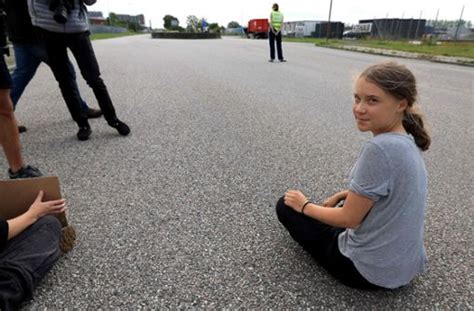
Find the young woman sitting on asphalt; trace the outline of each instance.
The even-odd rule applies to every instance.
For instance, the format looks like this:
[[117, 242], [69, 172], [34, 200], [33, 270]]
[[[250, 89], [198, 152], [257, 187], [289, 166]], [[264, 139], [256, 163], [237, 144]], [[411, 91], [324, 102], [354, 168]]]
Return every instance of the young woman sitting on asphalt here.
[[[276, 208], [278, 218], [293, 238], [321, 264], [327, 271], [346, 285], [362, 289], [395, 288], [406, 285], [417, 275], [425, 270], [426, 256], [423, 240], [425, 211], [427, 192], [427, 181], [425, 165], [420, 152], [429, 149], [431, 140], [424, 127], [421, 114], [417, 112], [415, 105], [417, 93], [415, 76], [404, 66], [391, 62], [370, 66], [359, 76], [355, 84], [353, 111], [358, 129], [363, 132], [371, 132], [374, 136], [363, 148], [349, 176], [349, 189], [332, 195], [321, 205], [312, 202], [299, 190], [289, 190], [278, 202]], [[336, 207], [340, 201], [345, 201], [342, 207]]]

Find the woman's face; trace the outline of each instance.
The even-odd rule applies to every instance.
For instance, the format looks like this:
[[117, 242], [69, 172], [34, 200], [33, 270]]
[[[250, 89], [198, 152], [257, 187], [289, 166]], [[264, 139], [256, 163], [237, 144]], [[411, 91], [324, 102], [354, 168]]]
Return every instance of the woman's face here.
[[368, 81], [364, 77], [357, 79], [355, 86], [353, 109], [354, 115], [358, 129], [363, 132], [369, 131], [376, 135], [388, 132], [403, 130], [402, 122], [403, 116], [403, 112], [407, 106], [406, 100], [399, 100], [392, 95], [386, 92], [375, 84]]

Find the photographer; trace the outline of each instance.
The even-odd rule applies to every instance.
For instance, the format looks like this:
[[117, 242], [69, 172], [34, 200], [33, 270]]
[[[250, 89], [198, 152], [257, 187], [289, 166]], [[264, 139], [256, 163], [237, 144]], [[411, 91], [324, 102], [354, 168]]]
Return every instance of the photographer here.
[[22, 158], [20, 142], [16, 121], [13, 110], [13, 105], [10, 96], [10, 91], [12, 84], [11, 78], [6, 64], [4, 54], [9, 55], [9, 50], [5, 34], [5, 13], [3, 9], [3, 1], [0, 1], [0, 46], [1, 50], [0, 61], [0, 142], [2, 146], [9, 165], [9, 174], [10, 178], [19, 178], [38, 177], [42, 175], [40, 171], [36, 168], [31, 166], [25, 166]]
[[89, 36], [90, 36], [87, 12], [84, 4], [90, 5], [94, 4], [96, 0], [27, 0], [32, 24], [39, 29], [40, 36], [44, 42], [52, 70], [70, 111], [79, 127], [77, 135], [79, 140], [87, 140], [92, 132], [86, 116], [80, 109], [80, 97], [72, 82], [71, 72], [68, 68], [68, 58], [67, 49], [69, 48], [76, 59], [82, 75], [92, 89], [100, 107], [108, 124], [117, 130], [120, 135], [125, 136], [130, 133], [129, 127], [123, 122], [118, 119], [113, 104], [106, 87], [100, 76], [100, 70]]
[[[13, 45], [14, 52], [15, 56], [16, 66], [12, 74], [13, 87], [11, 91], [11, 97], [15, 109], [24, 90], [34, 76], [40, 64], [43, 62], [49, 65], [49, 61], [47, 55], [44, 45], [38, 39], [35, 31], [31, 23], [31, 19], [28, 11], [27, 0], [4, 0], [6, 14], [6, 23], [8, 36]], [[81, 98], [81, 110], [85, 111], [88, 118], [99, 118], [102, 114], [101, 110], [89, 108], [84, 100]], [[78, 88], [75, 78], [76, 75], [72, 63], [69, 61], [68, 66], [74, 78], [74, 82], [75, 88]], [[26, 131], [25, 126], [19, 126], [20, 133]]]

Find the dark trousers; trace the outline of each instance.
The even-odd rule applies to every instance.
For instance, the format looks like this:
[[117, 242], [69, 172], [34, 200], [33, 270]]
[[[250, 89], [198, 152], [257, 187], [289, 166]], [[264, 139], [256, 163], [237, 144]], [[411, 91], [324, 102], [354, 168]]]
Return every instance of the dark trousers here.
[[59, 257], [59, 243], [61, 232], [61, 225], [57, 218], [52, 216], [45, 216], [7, 243], [5, 249], [0, 252], [0, 310], [15, 310], [19, 304], [24, 301], [32, 298], [33, 289], [37, 284], [46, 274]]
[[[40, 43], [13, 43], [13, 45], [15, 56], [16, 66], [11, 76], [13, 83], [10, 95], [15, 108], [26, 87], [32, 79], [41, 63], [43, 62], [49, 65], [49, 60], [44, 45]], [[69, 61], [68, 66], [75, 81], [76, 74], [73, 65]], [[81, 109], [87, 112], [89, 109], [85, 101], [81, 98]], [[75, 83], [75, 88], [78, 88], [77, 83]]]
[[333, 227], [301, 214], [295, 211], [290, 207], [285, 204], [282, 196], [276, 206], [277, 215], [279, 220], [289, 232], [293, 239], [297, 242], [324, 268], [332, 275], [345, 285], [356, 288], [365, 289], [375, 289], [381, 288], [367, 281], [358, 271], [351, 260], [340, 253], [338, 245], [338, 237], [345, 229]]
[[69, 110], [75, 121], [81, 126], [88, 125], [86, 113], [80, 109], [81, 99], [77, 88], [74, 87], [74, 80], [71, 71], [68, 67], [69, 60], [67, 50], [69, 48], [77, 61], [81, 74], [88, 84], [92, 89], [105, 118], [109, 124], [114, 122], [117, 119], [115, 109], [108, 92], [106, 86], [100, 76], [101, 75], [99, 67], [89, 36], [90, 32], [76, 33], [56, 33], [40, 30], [41, 37], [44, 41], [51, 68], [60, 88]]
[[279, 60], [283, 60], [284, 59], [282, 51], [282, 39], [281, 30], [276, 36], [275, 34], [271, 29], [269, 32], [270, 54], [271, 61], [275, 59], [275, 42], [276, 40], [277, 51]]

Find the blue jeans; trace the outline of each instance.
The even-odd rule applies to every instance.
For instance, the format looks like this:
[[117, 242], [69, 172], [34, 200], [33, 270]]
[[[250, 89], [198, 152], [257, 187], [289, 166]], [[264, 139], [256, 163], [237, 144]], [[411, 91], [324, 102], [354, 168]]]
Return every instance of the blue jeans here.
[[[11, 90], [11, 98], [15, 108], [28, 83], [34, 76], [40, 64], [43, 62], [50, 66], [50, 63], [44, 45], [40, 44], [24, 44], [14, 43], [13, 45], [16, 62], [16, 67], [12, 74], [13, 86]], [[68, 60], [68, 67], [72, 75], [77, 92], [79, 92], [76, 80], [76, 74], [72, 63]], [[86, 102], [81, 97], [81, 109], [87, 112], [89, 109]]]

